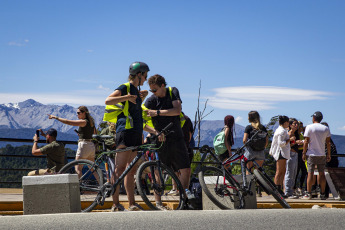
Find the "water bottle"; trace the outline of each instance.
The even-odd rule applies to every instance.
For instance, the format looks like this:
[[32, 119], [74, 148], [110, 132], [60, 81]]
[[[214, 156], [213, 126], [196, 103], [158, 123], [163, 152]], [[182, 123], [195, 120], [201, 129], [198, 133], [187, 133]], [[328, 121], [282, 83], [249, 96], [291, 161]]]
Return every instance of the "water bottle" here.
[[186, 193], [188, 199], [194, 199], [195, 198], [194, 194], [193, 194], [187, 189], [185, 189], [185, 193]]

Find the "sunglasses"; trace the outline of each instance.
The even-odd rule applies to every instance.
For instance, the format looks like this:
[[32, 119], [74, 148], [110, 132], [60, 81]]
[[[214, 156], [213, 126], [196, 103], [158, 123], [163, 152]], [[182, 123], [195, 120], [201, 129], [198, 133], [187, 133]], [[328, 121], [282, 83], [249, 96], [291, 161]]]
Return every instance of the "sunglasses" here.
[[78, 115], [84, 112], [77, 112]]
[[157, 92], [157, 89], [153, 89], [151, 90], [149, 91], [153, 93]]

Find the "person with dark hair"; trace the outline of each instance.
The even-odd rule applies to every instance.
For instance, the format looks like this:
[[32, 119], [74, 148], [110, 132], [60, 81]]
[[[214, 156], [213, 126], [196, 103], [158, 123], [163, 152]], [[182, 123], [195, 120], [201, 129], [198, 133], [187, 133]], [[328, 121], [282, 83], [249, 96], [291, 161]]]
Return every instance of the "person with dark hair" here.
[[[71, 120], [48, 114], [49, 119], [54, 119], [64, 124], [75, 126], [79, 126], [78, 133], [79, 138], [78, 143], [78, 148], [76, 154], [76, 160], [81, 159], [86, 159], [91, 161], [95, 161], [95, 146], [92, 140], [92, 134], [96, 134], [95, 123], [93, 118], [90, 114], [88, 108], [85, 106], [79, 106], [77, 110], [77, 114], [78, 120]], [[82, 170], [82, 165], [76, 167], [76, 171], [79, 177], [82, 175], [81, 168]]]
[[294, 140], [290, 141], [290, 159], [287, 160], [286, 164], [285, 183], [284, 182], [285, 188], [285, 195], [290, 199], [296, 199], [299, 197], [295, 195], [294, 186], [297, 172], [298, 156], [298, 144], [301, 143], [299, 136], [298, 129], [299, 124], [297, 120], [293, 118], [289, 118], [289, 137], [295, 137]]
[[[300, 141], [298, 143], [298, 163], [296, 176], [294, 190], [295, 188], [296, 193], [298, 196], [302, 196], [304, 193], [304, 192], [306, 189], [304, 185], [307, 174], [307, 169], [305, 163], [302, 159], [303, 145], [304, 141], [304, 137], [303, 132], [304, 134], [304, 129], [303, 122], [299, 121], [299, 126], [298, 133]], [[299, 172], [302, 172], [300, 173], [299, 182], [298, 180]]]
[[234, 139], [235, 121], [234, 117], [231, 115], [227, 115], [224, 119], [224, 132], [225, 136], [224, 141], [225, 141], [225, 145], [227, 149], [224, 153], [219, 155], [219, 158], [222, 162], [232, 156], [231, 148], [234, 144]]
[[[331, 160], [331, 152], [330, 137], [331, 135], [328, 127], [319, 123], [323, 120], [323, 116], [321, 112], [317, 111], [312, 116], [313, 124], [307, 126], [305, 130], [304, 136], [305, 138], [302, 159], [307, 162], [308, 166], [307, 191], [304, 197], [306, 199], [312, 199], [311, 194], [312, 185], [315, 184], [314, 177], [314, 170], [316, 166], [319, 174], [318, 179], [318, 184], [320, 185], [321, 193], [320, 198], [322, 200], [326, 199], [325, 192], [326, 181], [324, 171], [326, 163]], [[325, 155], [325, 146], [327, 146], [327, 155]]]
[[188, 150], [189, 162], [191, 165], [193, 158], [194, 154], [193, 151], [193, 147], [190, 146], [191, 142], [193, 138], [193, 124], [191, 120], [188, 116], [183, 113], [185, 120], [185, 122], [182, 128], [185, 143]]
[[[243, 144], [245, 144], [256, 132], [260, 131], [253, 142], [245, 147], [245, 151], [244, 156], [248, 159], [255, 159], [258, 164], [260, 167], [263, 165], [265, 158], [265, 153], [264, 151], [268, 144], [268, 137], [266, 128], [261, 124], [260, 117], [259, 113], [256, 111], [250, 111], [248, 114], [248, 120], [251, 124], [246, 127], [244, 133], [243, 140]], [[253, 167], [253, 162], [249, 162], [248, 161], [247, 166], [249, 168]], [[262, 141], [254, 141], [261, 139], [262, 139]], [[263, 144], [262, 146], [262, 142], [263, 140]]]
[[189, 160], [187, 147], [184, 141], [182, 128], [181, 127], [181, 118], [180, 118], [182, 107], [182, 101], [180, 97], [178, 89], [174, 87], [168, 87], [164, 77], [157, 74], [148, 79], [150, 90], [153, 94], [146, 100], [145, 105], [147, 109], [143, 111], [152, 119], [152, 124], [156, 130], [160, 131], [165, 127], [172, 122], [174, 124], [171, 128], [172, 133], [168, 135], [162, 147], [157, 151], [162, 162], [175, 171], [179, 171], [179, 178], [184, 189], [188, 189], [191, 169]]
[[[142, 102], [148, 94], [148, 90], [140, 90], [140, 86], [142, 86], [147, 79], [147, 75], [150, 70], [147, 64], [143, 62], [133, 62], [129, 68], [129, 73], [128, 82], [121, 85], [105, 99], [106, 108], [103, 120], [112, 122], [116, 124], [116, 136], [115, 140], [116, 144], [116, 149], [123, 149], [132, 146], [138, 146], [142, 144], [143, 129], [157, 135], [159, 133], [155, 130], [151, 129], [143, 128], [142, 110], [141, 106]], [[128, 211], [137, 211], [143, 209], [135, 201], [134, 191], [135, 185], [134, 177], [136, 172], [137, 164], [129, 171], [124, 180], [125, 187], [129, 204]], [[115, 157], [115, 180], [119, 178], [138, 153], [135, 151], [118, 152]], [[113, 205], [111, 209], [112, 212], [119, 211], [125, 211], [124, 207], [120, 204], [119, 195], [119, 187], [118, 185], [113, 196]]]
[[47, 159], [47, 169], [40, 169], [32, 171], [28, 173], [28, 176], [43, 175], [47, 175], [54, 174], [54, 172], [57, 172], [64, 166], [65, 162], [65, 153], [64, 144], [60, 143], [56, 141], [57, 133], [56, 129], [50, 128], [45, 134], [40, 128], [39, 130], [42, 136], [46, 138], [47, 145], [40, 148], [38, 148], [37, 144], [39, 140], [39, 135], [38, 137], [36, 133], [34, 137], [33, 136], [34, 143], [32, 149], [32, 154], [35, 156], [41, 156], [46, 155]]
[[289, 127], [289, 118], [286, 116], [279, 116], [279, 127], [276, 129], [273, 137], [271, 146], [269, 154], [276, 160], [276, 172], [274, 180], [274, 182], [279, 190], [280, 191], [282, 190], [283, 186], [284, 178], [286, 170], [286, 161], [290, 159], [290, 141], [291, 141], [295, 140], [295, 136], [290, 138], [287, 128]]

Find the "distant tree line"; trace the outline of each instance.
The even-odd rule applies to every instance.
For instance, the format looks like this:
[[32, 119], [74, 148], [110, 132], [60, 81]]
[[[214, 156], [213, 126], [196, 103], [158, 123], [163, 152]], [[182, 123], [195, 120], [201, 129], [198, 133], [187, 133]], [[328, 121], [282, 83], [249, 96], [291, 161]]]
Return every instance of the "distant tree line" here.
[[[4, 156], [0, 157], [0, 182], [22, 182], [22, 177], [27, 175], [30, 170], [21, 170], [24, 169], [29, 169], [33, 170], [38, 169], [44, 169], [47, 165], [47, 161], [45, 157], [34, 157], [31, 152], [32, 150], [32, 145], [25, 145], [14, 147], [9, 144], [5, 146], [7, 147], [0, 148], [0, 154], [3, 155], [31, 156], [33, 157], [8, 157]], [[21, 183], [0, 183], [0, 188], [21, 188]], [[68, 148], [65, 149], [67, 157], [75, 157], [75, 151]], [[5, 169], [21, 169], [19, 170], [3, 170]], [[44, 145], [39, 145], [40, 148]]]

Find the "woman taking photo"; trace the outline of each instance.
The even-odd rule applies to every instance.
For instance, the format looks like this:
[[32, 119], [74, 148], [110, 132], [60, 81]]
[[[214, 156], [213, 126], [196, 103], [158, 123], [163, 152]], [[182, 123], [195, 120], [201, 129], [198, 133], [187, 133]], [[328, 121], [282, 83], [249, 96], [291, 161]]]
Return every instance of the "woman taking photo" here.
[[290, 157], [290, 141], [295, 140], [295, 136], [290, 138], [287, 129], [289, 126], [289, 118], [286, 116], [279, 116], [279, 126], [276, 130], [273, 137], [271, 146], [269, 154], [276, 160], [276, 172], [274, 180], [274, 182], [279, 190], [281, 191], [283, 187], [284, 178], [286, 170], [286, 161], [291, 158]]
[[[95, 146], [92, 140], [92, 135], [97, 133], [96, 132], [94, 120], [90, 114], [86, 106], [79, 106], [77, 112], [78, 120], [71, 120], [48, 114], [49, 119], [54, 119], [68, 125], [75, 126], [79, 126], [78, 133], [79, 138], [78, 143], [78, 147], [76, 155], [76, 160], [81, 159], [86, 159], [95, 162]], [[76, 167], [76, 171], [79, 177], [82, 175], [82, 165]]]

